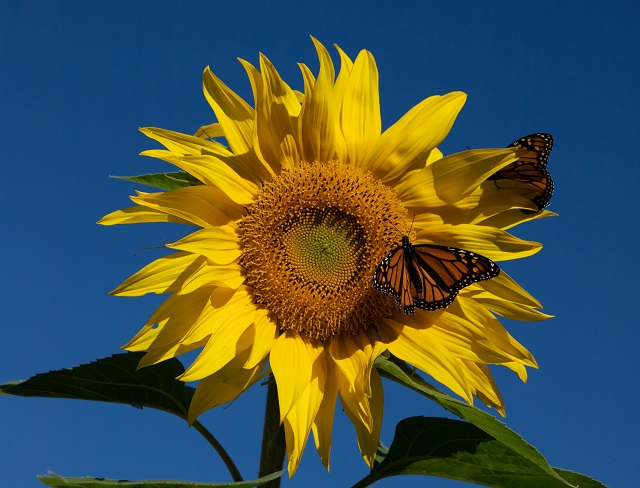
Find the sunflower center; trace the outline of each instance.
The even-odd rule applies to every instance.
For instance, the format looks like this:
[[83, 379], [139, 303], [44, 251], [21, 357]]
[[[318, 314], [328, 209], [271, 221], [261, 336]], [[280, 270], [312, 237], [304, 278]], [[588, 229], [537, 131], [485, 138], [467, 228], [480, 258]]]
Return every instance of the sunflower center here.
[[324, 340], [339, 334], [353, 334], [376, 324], [381, 317], [395, 311], [394, 301], [387, 296], [374, 291], [371, 284], [374, 271], [386, 253], [399, 244], [399, 232], [408, 233], [406, 211], [394, 192], [367, 173], [338, 162], [305, 164], [283, 172], [265, 185], [241, 223], [243, 247], [242, 265], [247, 269], [247, 283], [253, 287], [256, 301], [277, 315], [280, 330], [293, 329], [312, 338]]
[[285, 253], [289, 258], [296, 275], [306, 282], [328, 287], [344, 286], [351, 279], [357, 270], [357, 263], [362, 254], [360, 246], [363, 242], [363, 232], [353, 216], [332, 208], [325, 209], [307, 209], [296, 219], [291, 219], [291, 224], [289, 229], [283, 231], [282, 243]]

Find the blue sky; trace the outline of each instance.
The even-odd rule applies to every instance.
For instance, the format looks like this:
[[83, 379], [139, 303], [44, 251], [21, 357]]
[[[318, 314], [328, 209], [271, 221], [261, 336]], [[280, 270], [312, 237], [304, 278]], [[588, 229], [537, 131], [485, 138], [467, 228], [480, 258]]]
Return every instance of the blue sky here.
[[[251, 100], [249, 84], [237, 56], [256, 63], [259, 51], [266, 54], [293, 88], [303, 88], [297, 61], [318, 69], [310, 34], [328, 46], [336, 43], [353, 57], [364, 47], [374, 54], [379, 68], [383, 126], [388, 126], [426, 96], [462, 89], [470, 97], [442, 148], [445, 154], [471, 147], [497, 147], [532, 132], [550, 132], [556, 139], [549, 166], [557, 187], [550, 208], [561, 215], [517, 228], [516, 236], [541, 241], [546, 247], [531, 259], [504, 263], [503, 268], [542, 302], [554, 319], [539, 323], [507, 323], [508, 330], [534, 354], [540, 366], [524, 386], [514, 375], [494, 370], [506, 404], [507, 424], [540, 450], [552, 465], [588, 474], [612, 486], [624, 486], [637, 479], [638, 389], [636, 351], [640, 332], [633, 309], [639, 267], [636, 252], [639, 165], [634, 154], [638, 130], [638, 6], [626, 2], [406, 2], [391, 6], [393, 2], [40, 2], [0, 2], [0, 136], [3, 142], [2, 238], [0, 243], [3, 259], [0, 299], [4, 345], [0, 361], [0, 382], [23, 379], [39, 372], [77, 365], [116, 353], [160, 303], [158, 297], [114, 298], [106, 293], [161, 252], [140, 250], [174, 240], [183, 230], [163, 225], [104, 228], [94, 224], [102, 215], [128, 204], [128, 196], [138, 186], [107, 177], [171, 169], [137, 153], [155, 146], [136, 130], [142, 126], [155, 126], [189, 133], [214, 119], [201, 91], [201, 72], [206, 65], [246, 99]], [[123, 479], [169, 478], [219, 482], [229, 479], [223, 466], [195, 431], [167, 413], [99, 403], [7, 397], [0, 398], [0, 427], [4, 435], [0, 469], [5, 486], [38, 487], [35, 475], [51, 470], [64, 476], [85, 475]], [[265, 391], [256, 387], [228, 408], [207, 413], [201, 418], [238, 461], [245, 478], [255, 478]], [[326, 474], [311, 443], [295, 478], [282, 486], [347, 486], [366, 474], [350, 423], [340, 411], [336, 416], [331, 475]], [[438, 406], [387, 383], [383, 440], [390, 442], [395, 424], [405, 416], [445, 414]], [[457, 482], [405, 476], [403, 486], [468, 487]], [[397, 481], [383, 481], [375, 486], [393, 486]]]

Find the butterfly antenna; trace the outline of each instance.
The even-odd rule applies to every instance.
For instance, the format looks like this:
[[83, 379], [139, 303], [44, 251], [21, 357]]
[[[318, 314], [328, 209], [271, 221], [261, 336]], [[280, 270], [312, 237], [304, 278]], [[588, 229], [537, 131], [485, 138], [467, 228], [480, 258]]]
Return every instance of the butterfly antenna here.
[[212, 141], [214, 141], [214, 138], [210, 136], [209, 135], [206, 129], [206, 126], [203, 126], [199, 128], [197, 132], [200, 131], [201, 131], [206, 135], [205, 140]]
[[[401, 236], [404, 236], [404, 234], [392, 221], [385, 217], [383, 217], [383, 221], [385, 221], [392, 225]], [[415, 212], [413, 215], [412, 222], [410, 227], [409, 234], [410, 234], [413, 228], [414, 223], [415, 219]]]
[[139, 249], [139, 250], [134, 253], [134, 256], [137, 256], [140, 252], [144, 251], [148, 251], [156, 249], [161, 249], [165, 247], [164, 245], [160, 245], [160, 246], [147, 247]]
[[[139, 249], [139, 250], [134, 253], [134, 256], [137, 256], [140, 252], [144, 251], [148, 251], [156, 249], [162, 249], [166, 248], [167, 241], [163, 238], [160, 239], [163, 241], [163, 244], [158, 246], [147, 247]], [[186, 234], [182, 236], [179, 240], [180, 240], [189, 235], [188, 231]]]
[[387, 222], [393, 226], [400, 235], [404, 235], [403, 234], [392, 221], [385, 217], [384, 216], [382, 220]]

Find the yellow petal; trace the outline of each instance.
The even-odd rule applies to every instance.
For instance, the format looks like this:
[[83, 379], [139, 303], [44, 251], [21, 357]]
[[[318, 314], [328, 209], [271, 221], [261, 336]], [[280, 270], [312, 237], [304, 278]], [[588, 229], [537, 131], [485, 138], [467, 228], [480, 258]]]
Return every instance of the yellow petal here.
[[467, 382], [459, 363], [453, 355], [436, 341], [432, 341], [430, 336], [434, 333], [428, 329], [418, 329], [421, 316], [406, 316], [401, 319], [408, 324], [404, 325], [390, 318], [384, 318], [379, 329], [380, 337], [385, 343], [389, 352], [424, 371], [462, 397], [470, 403], [472, 402], [472, 392]]
[[344, 141], [340, 144], [342, 136], [338, 134], [338, 115], [332, 96], [332, 91], [334, 79], [334, 69], [330, 56], [324, 47], [314, 39], [320, 63], [320, 70], [315, 83], [310, 91], [305, 91], [305, 99], [298, 119], [299, 125], [299, 140], [302, 147], [302, 159], [307, 162], [327, 162], [337, 157], [342, 160], [339, 148], [344, 146]]
[[220, 189], [230, 199], [237, 204], [247, 206], [251, 204], [261, 188], [257, 184], [244, 178], [240, 175], [225, 162], [222, 156], [185, 156], [179, 157], [169, 156], [158, 151], [146, 151], [141, 154], [158, 158], [173, 164], [196, 177], [206, 185]]
[[262, 182], [269, 179], [272, 173], [265, 168], [252, 149], [246, 153], [225, 155], [205, 152], [199, 156], [190, 155], [182, 156], [176, 156], [172, 152], [161, 149], [149, 149], [140, 153], [140, 155], [152, 158], [161, 159], [182, 169], [198, 179], [203, 183], [208, 184], [215, 179], [221, 164], [225, 164], [232, 173], [229, 177], [244, 179], [251, 184], [261, 186]]
[[190, 223], [195, 223], [201, 227], [208, 227], [225, 224], [239, 219], [246, 214], [246, 209], [234, 202], [221, 190], [215, 187], [203, 185], [195, 185], [166, 192], [154, 193], [140, 193], [145, 196], [139, 199], [142, 205], [152, 205], [163, 211], [183, 214], [189, 219]]
[[373, 426], [368, 399], [370, 395], [370, 388], [369, 377], [370, 365], [373, 361], [371, 354], [373, 348], [369, 344], [364, 348], [360, 348], [364, 343], [357, 344], [351, 337], [347, 336], [331, 341], [329, 349], [332, 360], [339, 368], [343, 378], [340, 384], [340, 394], [343, 405], [351, 411], [370, 432]]
[[339, 390], [341, 403], [345, 411], [355, 426], [361, 453], [365, 460], [369, 465], [373, 463], [380, 438], [380, 430], [382, 426], [382, 406], [383, 402], [382, 385], [377, 372], [373, 367], [373, 361], [387, 347], [380, 340], [377, 334], [372, 331], [358, 333], [345, 342], [344, 337], [332, 342], [330, 349], [332, 359], [338, 367], [335, 371], [336, 381]]
[[255, 136], [257, 140], [255, 147], [257, 155], [274, 174], [278, 174], [282, 168], [291, 169], [299, 162], [300, 158], [296, 140], [297, 134], [297, 116], [300, 110], [300, 105], [294, 92], [281, 78], [276, 70], [266, 57], [261, 55], [260, 60], [262, 75], [249, 64], [244, 63], [255, 90], [256, 108], [256, 127]]
[[427, 158], [425, 166], [428, 166], [441, 159], [445, 156], [443, 154], [436, 146], [429, 154]]
[[138, 129], [148, 137], [157, 141], [164, 145], [172, 154], [176, 156], [199, 155], [210, 154], [226, 156], [231, 156], [232, 154], [226, 147], [219, 143], [195, 136], [159, 128], [151, 127], [147, 127]]
[[465, 288], [460, 292], [460, 296], [470, 298], [495, 313], [503, 317], [516, 320], [533, 321], [543, 320], [553, 317], [536, 309], [541, 308], [540, 303], [536, 300], [509, 277], [506, 273], [502, 271], [499, 276], [483, 282], [479, 282]]
[[319, 409], [312, 426], [316, 448], [323, 464], [328, 472], [330, 468], [330, 456], [332, 440], [332, 430], [338, 392], [338, 386], [336, 376], [335, 366], [331, 361], [327, 361], [327, 372], [325, 384], [322, 386], [323, 396]]
[[273, 65], [265, 55], [260, 55], [260, 67], [266, 83], [265, 88], [274, 102], [285, 107], [287, 114], [291, 117], [297, 117], [301, 109], [301, 105], [294, 92], [289, 86], [281, 77]]
[[188, 414], [188, 421], [191, 426], [196, 418], [208, 410], [232, 401], [263, 377], [262, 373], [266, 360], [249, 369], [242, 368], [242, 363], [246, 360], [248, 352], [244, 351], [233, 359], [216, 373], [201, 380], [191, 401]]
[[539, 321], [548, 319], [553, 317], [552, 315], [548, 315], [533, 308], [499, 299], [479, 297], [474, 297], [475, 301], [481, 304], [496, 314], [508, 319], [524, 321]]
[[470, 297], [483, 297], [496, 298], [527, 306], [534, 308], [542, 308], [542, 304], [531, 295], [509, 276], [506, 272], [502, 271], [498, 276], [486, 281], [476, 283], [461, 291], [461, 294], [466, 296], [467, 291]]
[[383, 405], [384, 395], [382, 382], [376, 369], [372, 369], [370, 374], [371, 394], [369, 400], [372, 419], [372, 425], [371, 432], [363, 429], [356, 429], [360, 451], [366, 463], [372, 468], [374, 464], [379, 444], [383, 417]]
[[317, 371], [319, 361], [318, 358], [322, 355], [324, 350], [322, 344], [318, 341], [311, 341], [301, 336], [295, 331], [287, 330], [276, 339], [270, 355], [271, 367], [277, 383], [281, 419], [284, 419], [289, 412], [300, 399], [306, 388], [315, 376], [324, 375], [321, 371]]
[[180, 289], [183, 283], [192, 273], [196, 272], [205, 260], [202, 256], [178, 252], [158, 259], [146, 266], [126, 280], [119, 286], [111, 292], [112, 295], [123, 296], [140, 296], [149, 293], [154, 293], [158, 294], [167, 293], [175, 293]]
[[241, 154], [249, 151], [253, 144], [254, 114], [254, 109], [249, 105], [218, 78], [207, 67], [203, 73], [203, 87], [205, 96], [212, 108], [220, 125], [224, 131], [225, 137], [230, 147], [235, 154]]
[[523, 383], [527, 383], [527, 371], [525, 367], [525, 366], [517, 362], [513, 362], [509, 363], [504, 363], [503, 366], [505, 366], [515, 372], [519, 377]]
[[341, 389], [341, 398], [344, 409], [354, 425], [356, 432], [360, 451], [366, 463], [371, 467], [373, 467], [379, 443], [383, 413], [383, 401], [384, 397], [382, 384], [378, 373], [374, 368], [371, 372], [370, 384], [371, 382], [371, 397], [367, 398], [368, 410], [370, 411], [371, 419], [366, 424], [361, 421], [361, 417], [350, 406], [352, 402], [346, 402]]
[[483, 334], [483, 330], [479, 327], [469, 327], [464, 317], [450, 312], [450, 307], [445, 310], [424, 313], [419, 317], [409, 319], [407, 326], [416, 330], [402, 332], [406, 335], [413, 335], [415, 340], [420, 339], [422, 343], [433, 345], [437, 349], [434, 353], [449, 357], [445, 360], [453, 363], [447, 367], [454, 372], [454, 376], [461, 373], [461, 377], [456, 377], [457, 381], [466, 377], [460, 362], [455, 360], [467, 359], [474, 362], [495, 364], [509, 362], [512, 358], [501, 353]]
[[192, 224], [191, 221], [169, 214], [163, 211], [145, 207], [133, 206], [110, 213], [103, 217], [96, 223], [107, 226], [122, 224], [145, 223], [156, 222], [169, 222], [185, 224]]
[[270, 353], [274, 343], [278, 336], [278, 331], [276, 319], [273, 315], [265, 309], [258, 308], [255, 313], [254, 326], [254, 339], [250, 354], [243, 367], [248, 369], [253, 367], [267, 357]]
[[[239, 156], [212, 156], [208, 155], [198, 156], [174, 156], [171, 152], [163, 150], [148, 150], [139, 153], [144, 156], [156, 158], [168, 162], [189, 173], [207, 186], [217, 188], [223, 191], [227, 199], [231, 198], [233, 202], [245, 205], [242, 201], [247, 198], [246, 193], [255, 194], [259, 186], [261, 174], [258, 170], [261, 165], [255, 166], [253, 171], [248, 171], [246, 166], [251, 166], [251, 161], [260, 163], [252, 152]], [[247, 178], [243, 175], [248, 172], [252, 176]], [[248, 157], [250, 161], [243, 161]]]
[[449, 306], [451, 316], [457, 316], [459, 319], [466, 320], [467, 327], [476, 327], [478, 332], [482, 334], [493, 345], [495, 352], [503, 356], [505, 359], [503, 363], [510, 362], [507, 360], [512, 360], [527, 366], [538, 367], [535, 359], [531, 353], [508, 333], [497, 318], [483, 306], [471, 299], [459, 296], [454, 303]]
[[166, 346], [151, 349], [139, 362], [138, 369], [157, 364], [168, 359], [180, 356], [180, 355], [185, 354], [200, 348], [206, 344], [207, 340], [206, 338], [196, 342], [187, 344], [179, 343], [170, 344]]
[[287, 462], [287, 466], [289, 477], [292, 477], [299, 465], [303, 451], [307, 442], [312, 424], [320, 407], [323, 397], [322, 389], [320, 385], [324, 383], [324, 378], [314, 377], [307, 386], [295, 406], [290, 410], [282, 421], [285, 431], [285, 437], [288, 457]]
[[335, 72], [333, 63], [331, 59], [330, 55], [324, 46], [315, 38], [311, 35], [311, 39], [314, 44], [318, 57], [320, 65], [319, 73], [318, 78], [318, 82], [322, 77], [328, 85], [332, 86], [335, 78]]
[[179, 342], [197, 320], [211, 296], [212, 288], [203, 287], [187, 295], [172, 295], [165, 300], [152, 315], [144, 326], [122, 349], [133, 351], [147, 350], [153, 347], [162, 347]]
[[316, 81], [315, 77], [309, 68], [303, 63], [298, 63], [301, 73], [303, 77], [304, 88], [304, 92], [301, 94], [302, 98], [301, 103], [303, 103], [306, 98], [311, 92], [314, 86]]
[[245, 212], [238, 205], [230, 201], [220, 190], [202, 185], [187, 187], [165, 192], [149, 193], [138, 192], [137, 196], [131, 197], [132, 201], [144, 207], [166, 213], [190, 224], [202, 227], [214, 227], [227, 224], [231, 221], [239, 219]]
[[[494, 222], [493, 217], [515, 211], [521, 215], [526, 215], [519, 210], [510, 210], [534, 207], [531, 196], [524, 196], [517, 193], [501, 193], [494, 187], [482, 184], [479, 188], [452, 204], [446, 204], [433, 192], [422, 192], [412, 203], [429, 203], [429, 206], [419, 206], [407, 205], [406, 207], [410, 215], [415, 215], [415, 227], [424, 227], [443, 224], [457, 225], [462, 224], [476, 224], [497, 227], [506, 230], [501, 226], [502, 220], [495, 220], [496, 225], [490, 225]], [[407, 183], [403, 180], [401, 184]], [[428, 195], [425, 200], [424, 195]]]
[[190, 234], [176, 242], [166, 245], [167, 247], [204, 256], [213, 263], [220, 264], [229, 264], [238, 258], [241, 254], [241, 243], [235, 225], [224, 225], [224, 226], [202, 229]]
[[221, 286], [236, 289], [245, 282], [245, 268], [237, 264], [213, 265], [205, 263], [183, 283], [179, 294], [189, 294], [204, 286]]
[[337, 50], [339, 54], [341, 62], [340, 70], [337, 77], [333, 90], [334, 96], [334, 102], [337, 110], [341, 110], [345, 95], [347, 85], [353, 66], [353, 62], [341, 48], [334, 44], [334, 46]]
[[517, 209], [513, 209], [490, 217], [479, 221], [479, 224], [484, 225], [491, 226], [506, 230], [522, 223], [534, 220], [545, 218], [559, 216], [555, 213], [547, 210], [545, 210], [537, 214], [527, 214]]
[[216, 123], [209, 124], [202, 126], [196, 131], [195, 136], [211, 140], [215, 138], [220, 138], [224, 137], [224, 131], [220, 124], [216, 122]]
[[496, 228], [476, 225], [458, 224], [460, 225], [446, 225], [436, 226], [421, 230], [416, 233], [416, 242], [421, 243], [442, 245], [465, 249], [479, 254], [495, 261], [502, 261], [526, 257], [534, 254], [542, 248], [541, 243], [519, 239], [506, 232]]
[[493, 407], [504, 417], [505, 413], [503, 400], [493, 377], [486, 365], [474, 363], [470, 361], [462, 360], [463, 366], [467, 371], [466, 375], [470, 383], [475, 390], [474, 395], [481, 399], [488, 407]]
[[383, 181], [390, 181], [404, 175], [407, 171], [423, 167], [431, 150], [440, 144], [447, 135], [457, 115], [461, 109], [466, 99], [466, 94], [459, 92], [453, 92], [446, 95], [430, 97], [414, 107], [379, 137], [376, 144], [367, 155], [361, 167], [371, 171], [375, 176]]
[[238, 303], [234, 306], [229, 305], [214, 315], [207, 325], [211, 334], [205, 347], [192, 364], [178, 379], [187, 382], [201, 379], [218, 371], [240, 352], [249, 348], [253, 337], [253, 330], [248, 331], [254, 322], [255, 308], [250, 300], [244, 300], [244, 303]]
[[335, 364], [337, 365], [352, 389], [358, 387], [354, 385], [360, 384], [360, 388], [364, 391], [365, 387], [363, 385], [368, 384], [363, 381], [365, 374], [373, 360], [371, 357], [372, 348], [370, 344], [364, 344], [363, 348], [351, 337], [346, 335], [330, 342], [329, 352]]
[[190, 328], [185, 332], [180, 340], [181, 343], [188, 344], [199, 342], [210, 337], [219, 325], [218, 317], [226, 315], [231, 310], [232, 312], [238, 309], [243, 310], [246, 305], [251, 302], [251, 294], [246, 287], [241, 287], [236, 290], [224, 287], [208, 287], [209, 291], [213, 288], [207, 301], [196, 321], [192, 323]]
[[381, 121], [378, 82], [378, 73], [374, 58], [368, 51], [363, 50], [357, 57], [346, 86], [341, 114], [341, 125], [344, 136], [350, 163], [360, 167], [365, 155], [380, 135], [381, 131]]

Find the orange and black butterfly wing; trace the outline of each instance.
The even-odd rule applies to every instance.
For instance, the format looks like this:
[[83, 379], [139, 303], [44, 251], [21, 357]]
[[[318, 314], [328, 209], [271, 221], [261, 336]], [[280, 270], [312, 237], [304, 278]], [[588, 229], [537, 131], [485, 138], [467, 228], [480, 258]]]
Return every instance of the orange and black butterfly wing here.
[[547, 207], [553, 195], [553, 180], [551, 176], [547, 170], [542, 170], [544, 181], [539, 184], [544, 187], [541, 192], [533, 199], [533, 203], [535, 203], [538, 208], [538, 211], [528, 210], [522, 209], [523, 213], [534, 214], [539, 213]]
[[454, 301], [457, 291], [452, 290], [435, 270], [431, 269], [422, 261], [416, 268], [420, 278], [421, 285], [421, 289], [414, 288], [413, 292], [413, 302], [415, 306], [423, 310], [435, 310], [446, 307]]
[[445, 246], [429, 245], [411, 245], [407, 236], [402, 237], [402, 246], [395, 249], [385, 257], [375, 271], [373, 279], [373, 288], [394, 298], [398, 306], [406, 314], [414, 314], [416, 307], [425, 310], [434, 310], [446, 307], [453, 302], [459, 290], [475, 282], [492, 278], [498, 275], [500, 271], [497, 265], [487, 258], [465, 250]]
[[553, 138], [550, 134], [542, 133], [537, 133], [526, 136], [515, 141], [506, 147], [517, 147], [526, 149], [526, 153], [516, 161], [498, 171], [489, 178], [495, 181], [500, 180], [509, 180], [516, 181], [530, 185], [536, 192], [532, 202], [536, 205], [537, 210], [522, 209], [522, 213], [535, 214], [540, 212], [548, 205], [553, 193], [554, 184], [550, 174], [546, 169], [549, 156], [553, 147]]
[[527, 150], [527, 152], [516, 161], [520, 163], [532, 163], [541, 169], [546, 169], [550, 153], [553, 148], [554, 139], [550, 134], [544, 133], [536, 133], [521, 138], [511, 143], [506, 147], [519, 147]]
[[521, 209], [523, 213], [534, 214], [538, 213], [547, 207], [553, 194], [554, 184], [549, 172], [545, 170], [541, 171], [543, 178], [538, 182], [532, 184], [541, 190], [534, 198], [533, 201], [536, 205], [538, 210], [536, 211], [525, 209]]
[[404, 310], [406, 314], [410, 314], [415, 313], [415, 309], [413, 297], [411, 293], [411, 279], [405, 258], [405, 251], [402, 246], [395, 249], [384, 258], [381, 263], [376, 269], [373, 279], [373, 288], [378, 291], [388, 294], [394, 298], [399, 308]]
[[491, 178], [495, 180], [506, 179], [522, 182], [531, 186], [535, 191], [533, 202], [536, 206], [537, 210], [521, 209], [521, 211], [527, 214], [536, 214], [547, 207], [552, 196], [554, 187], [553, 181], [549, 172], [543, 169], [540, 169], [532, 163], [523, 163], [515, 162], [502, 169]]
[[422, 290], [416, 293], [414, 297], [415, 306], [424, 310], [434, 310], [446, 307], [453, 302], [459, 290], [476, 282], [491, 279], [500, 273], [499, 267], [492, 261], [478, 254], [461, 249], [444, 246], [422, 244], [413, 246], [412, 250], [416, 266], [421, 276]]

